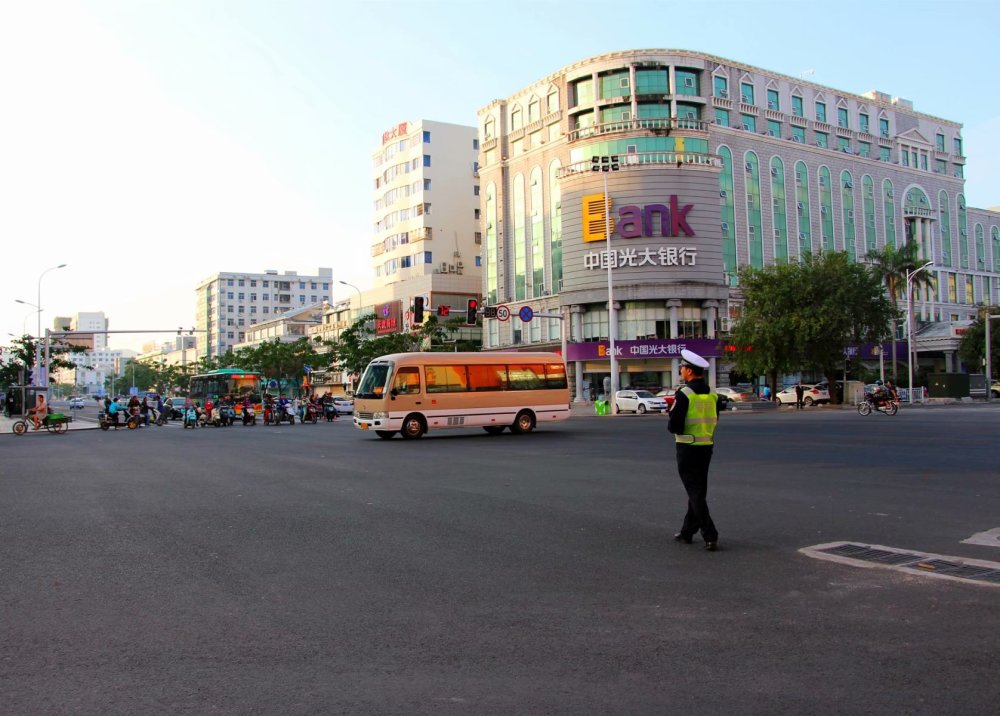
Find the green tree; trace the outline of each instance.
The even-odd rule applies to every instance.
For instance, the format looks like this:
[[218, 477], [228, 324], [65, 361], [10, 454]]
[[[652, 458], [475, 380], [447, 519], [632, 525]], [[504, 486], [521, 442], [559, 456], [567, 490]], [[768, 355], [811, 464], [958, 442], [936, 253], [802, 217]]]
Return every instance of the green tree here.
[[[989, 307], [982, 307], [977, 319], [966, 331], [962, 338], [959, 348], [959, 355], [966, 365], [976, 369], [984, 365], [985, 355], [985, 316], [990, 309]], [[993, 321], [991, 328], [991, 365], [993, 376], [988, 377], [991, 383], [1000, 372], [1000, 321]], [[1000, 315], [1000, 311], [996, 311], [993, 315]]]
[[[875, 272], [884, 284], [889, 297], [897, 305], [904, 296], [907, 274], [915, 270], [924, 263], [917, 257], [919, 246], [914, 240], [898, 248], [888, 243], [882, 250], [871, 250], [866, 257]], [[891, 366], [893, 382], [897, 383], [896, 339], [895, 317], [891, 324], [892, 360]], [[933, 279], [930, 273], [922, 272], [911, 278], [911, 285], [918, 287], [925, 286], [933, 286]]]
[[[14, 338], [7, 350], [8, 359], [0, 367], [0, 385], [6, 386], [16, 384], [21, 379], [22, 371], [26, 380], [29, 372], [35, 371], [35, 359], [36, 339], [26, 334], [18, 338]], [[75, 355], [85, 351], [85, 347], [50, 341], [49, 348], [48, 379], [50, 385], [55, 383], [53, 374], [60, 369], [74, 370], [78, 365], [74, 361]], [[44, 340], [40, 345], [43, 362], [44, 360]]]
[[800, 263], [756, 269], [744, 268], [741, 274], [744, 302], [734, 336], [737, 345], [750, 347], [736, 353], [736, 367], [742, 372], [773, 375], [799, 367], [817, 369], [833, 385], [838, 371], [844, 364], [846, 347], [853, 344], [882, 341], [888, 332], [890, 321], [898, 315], [898, 309], [886, 295], [880, 277], [865, 265], [852, 262], [844, 251], [815, 256], [806, 255]]
[[803, 354], [798, 341], [789, 339], [801, 331], [802, 314], [787, 309], [796, 304], [799, 292], [798, 287], [800, 268], [799, 264], [787, 264], [760, 269], [745, 267], [740, 271], [740, 282], [744, 297], [740, 318], [731, 335], [732, 344], [744, 348], [736, 353], [736, 363], [738, 371], [751, 375], [766, 375], [773, 392], [778, 390], [777, 379], [780, 374], [794, 371], [801, 366]]

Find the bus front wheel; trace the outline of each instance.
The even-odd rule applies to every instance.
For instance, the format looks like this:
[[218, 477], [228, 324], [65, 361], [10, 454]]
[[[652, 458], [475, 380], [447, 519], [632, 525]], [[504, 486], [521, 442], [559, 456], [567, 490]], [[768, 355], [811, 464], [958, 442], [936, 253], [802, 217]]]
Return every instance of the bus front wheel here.
[[394, 435], [396, 431], [379, 430], [375, 430], [377, 436], [382, 439], [391, 439]]
[[531, 432], [535, 425], [534, 416], [530, 411], [524, 410], [519, 413], [511, 427], [511, 431], [516, 434], [526, 434]]
[[426, 431], [422, 418], [416, 414], [411, 414], [404, 419], [400, 433], [404, 439], [418, 439], [423, 436]]

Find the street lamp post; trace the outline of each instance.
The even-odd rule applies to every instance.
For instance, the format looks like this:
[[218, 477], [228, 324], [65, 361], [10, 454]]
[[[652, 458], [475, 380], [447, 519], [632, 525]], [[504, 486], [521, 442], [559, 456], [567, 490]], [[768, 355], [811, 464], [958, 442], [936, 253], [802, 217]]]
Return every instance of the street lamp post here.
[[930, 261], [911, 271], [906, 272], [907, 315], [907, 336], [908, 366], [908, 401], [912, 406], [913, 402], [913, 380], [912, 321], [912, 280], [917, 274], [931, 266], [934, 262]]
[[608, 193], [607, 172], [619, 170], [620, 166], [617, 154], [610, 156], [592, 157], [592, 171], [602, 172], [604, 196], [605, 230], [607, 269], [610, 369], [610, 415], [616, 415], [615, 403], [619, 380], [616, 344], [617, 338], [617, 313], [615, 307], [613, 293], [613, 283], [610, 217], [610, 201]]
[[38, 380], [42, 381], [43, 387], [47, 388], [48, 382], [48, 376], [42, 374], [40, 345], [41, 335], [41, 289], [42, 279], [48, 272], [65, 267], [68, 264], [61, 264], [44, 270], [39, 276], [37, 288], [37, 304], [36, 308], [38, 312], [35, 354], [35, 370], [33, 373], [33, 385], [39, 385]]
[[354, 289], [358, 294], [358, 300], [359, 298], [358, 307], [358, 319], [361, 315], [362, 303], [362, 293], [360, 289], [356, 286], [352, 284], [342, 280], [340, 280], [339, 283]]

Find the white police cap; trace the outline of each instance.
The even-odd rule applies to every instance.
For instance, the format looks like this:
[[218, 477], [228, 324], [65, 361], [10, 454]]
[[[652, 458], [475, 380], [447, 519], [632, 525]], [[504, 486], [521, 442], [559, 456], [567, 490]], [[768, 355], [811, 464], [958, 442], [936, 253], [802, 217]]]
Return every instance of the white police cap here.
[[682, 361], [692, 366], [704, 369], [709, 367], [708, 361], [699, 355], [687, 349], [683, 349], [681, 352]]

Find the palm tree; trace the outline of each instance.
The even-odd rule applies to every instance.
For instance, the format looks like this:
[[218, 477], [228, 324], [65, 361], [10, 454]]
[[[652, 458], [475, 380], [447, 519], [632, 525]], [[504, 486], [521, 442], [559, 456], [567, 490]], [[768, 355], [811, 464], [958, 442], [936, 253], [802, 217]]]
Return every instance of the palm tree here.
[[[906, 285], [906, 276], [921, 266], [923, 261], [917, 256], [920, 247], [916, 241], [910, 241], [899, 248], [887, 243], [881, 251], [874, 250], [869, 252], [866, 257], [874, 271], [885, 285], [890, 298], [898, 305], [900, 298], [904, 298], [909, 302], [909, 296], [900, 296]], [[897, 384], [896, 339], [895, 318], [892, 322], [892, 381]], [[922, 272], [911, 277], [911, 283], [917, 286], [933, 286], [933, 280], [930, 274]]]

